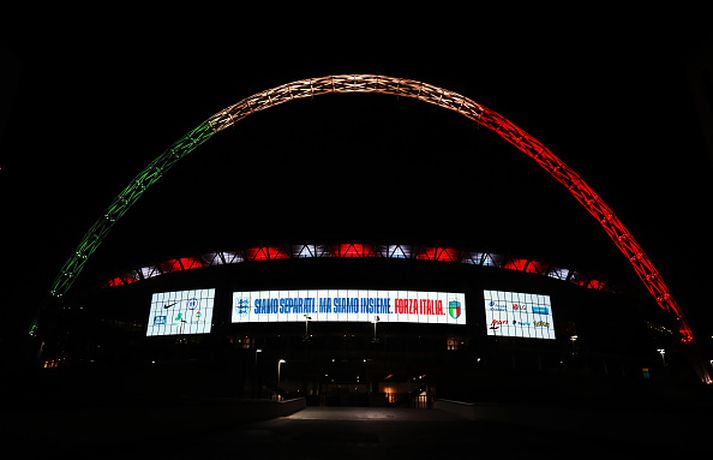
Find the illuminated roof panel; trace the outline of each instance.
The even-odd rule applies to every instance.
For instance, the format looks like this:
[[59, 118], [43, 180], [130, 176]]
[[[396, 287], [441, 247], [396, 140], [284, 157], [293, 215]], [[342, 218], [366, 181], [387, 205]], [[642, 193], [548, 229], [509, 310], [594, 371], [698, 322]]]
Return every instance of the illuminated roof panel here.
[[281, 246], [261, 246], [235, 251], [210, 252], [199, 256], [174, 258], [155, 265], [139, 268], [111, 278], [104, 283], [106, 287], [118, 287], [165, 274], [218, 265], [228, 265], [246, 262], [259, 262], [284, 259], [325, 258], [364, 258], [415, 259], [421, 261], [459, 263], [516, 271], [544, 276], [563, 281], [568, 281], [584, 288], [595, 290], [609, 290], [608, 286], [605, 282], [591, 278], [579, 272], [565, 268], [554, 267], [547, 263], [539, 260], [510, 257], [487, 252], [473, 252], [447, 247], [417, 247], [403, 244], [377, 245], [358, 243], [343, 243], [334, 245], [312, 244], [305, 244]]

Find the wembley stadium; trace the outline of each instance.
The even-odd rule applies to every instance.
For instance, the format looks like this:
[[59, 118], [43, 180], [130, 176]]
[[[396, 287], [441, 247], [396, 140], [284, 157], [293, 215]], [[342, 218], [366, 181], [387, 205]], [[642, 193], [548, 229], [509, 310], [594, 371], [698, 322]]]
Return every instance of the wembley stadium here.
[[[75, 307], [62, 311], [57, 326], [65, 338], [46, 349], [44, 367], [67, 366], [84, 370], [109, 367], [156, 372], [179, 372], [185, 382], [193, 368], [203, 380], [212, 372], [229, 372], [231, 379], [221, 379], [225, 392], [268, 397], [306, 396], [312, 404], [426, 404], [429, 395], [466, 399], [483, 392], [511, 391], [513, 382], [561, 388], [562, 382], [583, 386], [664, 378], [695, 378], [676, 351], [675, 323], [649, 301], [616, 291], [602, 282], [570, 268], [550, 266], [546, 262], [451, 248], [347, 243], [343, 244], [309, 244], [250, 248], [177, 258], [116, 275], [76, 302]], [[668, 350], [664, 358], [656, 349]]]
[[[709, 381], [705, 365], [692, 350], [693, 330], [663, 279], [634, 237], [597, 193], [549, 149], [502, 116], [457, 93], [416, 81], [373, 75], [340, 75], [290, 83], [256, 94], [222, 110], [177, 141], [136, 176], [93, 225], [61, 269], [52, 286], [52, 305], [44, 309], [32, 332], [42, 337], [41, 366], [49, 372], [94, 373], [121, 371], [123, 386], [141, 391], [149, 387], [180, 394], [211, 394], [280, 399], [303, 395], [311, 405], [358, 405], [428, 407], [435, 398], [469, 401], [482, 397], [528, 398], [516, 389], [525, 384], [539, 395], [588, 394], [608, 388], [668, 381], [687, 382]], [[86, 264], [113, 227], [139, 198], [180, 160], [216, 134], [258, 112], [290, 101], [338, 92], [394, 95], [444, 108], [486, 128], [535, 161], [587, 211], [638, 277], [638, 287], [619, 284], [587, 270], [523, 253], [509, 254], [440, 242], [382, 241], [370, 238], [316, 241], [278, 241], [265, 245], [231, 247], [191, 253], [178, 247], [170, 258], [125, 263], [75, 284]]]

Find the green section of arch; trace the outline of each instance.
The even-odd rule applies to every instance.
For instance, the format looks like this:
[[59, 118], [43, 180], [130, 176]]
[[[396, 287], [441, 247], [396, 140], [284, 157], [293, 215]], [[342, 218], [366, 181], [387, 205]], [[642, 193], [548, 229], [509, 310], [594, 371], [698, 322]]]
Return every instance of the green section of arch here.
[[60, 298], [69, 290], [89, 258], [99, 247], [116, 222], [136, 203], [146, 190], [154, 184], [179, 161], [205, 142], [216, 133], [209, 122], [205, 121], [177, 141], [162, 153], [137, 175], [113, 201], [107, 208], [103, 214], [86, 233], [77, 247], [61, 269], [51, 288], [51, 294], [55, 297]]
[[94, 223], [61, 269], [52, 285], [50, 293], [54, 298], [61, 298], [72, 286], [84, 267], [88, 259], [98, 248], [117, 220], [121, 218], [152, 184], [158, 181], [172, 166], [206, 141], [213, 135], [232, 126], [241, 120], [253, 114], [290, 101], [309, 98], [330, 93], [372, 93], [387, 94], [416, 99], [454, 111], [475, 121], [482, 115], [483, 108], [473, 101], [459, 94], [423, 82], [378, 75], [336, 75], [291, 82], [252, 95], [217, 113], [180, 139], [142, 170], [109, 206], [102, 217]]

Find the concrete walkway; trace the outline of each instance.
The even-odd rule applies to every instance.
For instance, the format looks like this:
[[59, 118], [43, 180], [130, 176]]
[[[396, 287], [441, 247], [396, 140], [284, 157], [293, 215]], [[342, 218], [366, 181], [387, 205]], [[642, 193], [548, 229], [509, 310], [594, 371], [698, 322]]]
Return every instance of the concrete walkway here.
[[[438, 410], [387, 408], [308, 408], [291, 415], [260, 422], [240, 423], [217, 429], [205, 429], [211, 415], [207, 413], [195, 418], [190, 426], [172, 425], [171, 419], [162, 421], [175, 431], [148, 431], [143, 439], [127, 439], [118, 428], [113, 437], [77, 435], [50, 442], [21, 443], [21, 458], [122, 459], [132, 458], [209, 459], [321, 460], [384, 459], [432, 460], [468, 458], [483, 459], [500, 459], [607, 458], [678, 458], [707, 451], [707, 442], [666, 436], [664, 428], [647, 438], [639, 437], [633, 440], [613, 439], [604, 428], [598, 432], [564, 432], [544, 426], [524, 426], [516, 420], [496, 422], [458, 418]], [[4, 444], [6, 458], [15, 458], [11, 444]]]
[[351, 407], [308, 407], [285, 418], [291, 420], [349, 421], [355, 422], [360, 421], [380, 421], [403, 422], [415, 422], [456, 421], [461, 419], [442, 411], [435, 410], [392, 408], [373, 408]]

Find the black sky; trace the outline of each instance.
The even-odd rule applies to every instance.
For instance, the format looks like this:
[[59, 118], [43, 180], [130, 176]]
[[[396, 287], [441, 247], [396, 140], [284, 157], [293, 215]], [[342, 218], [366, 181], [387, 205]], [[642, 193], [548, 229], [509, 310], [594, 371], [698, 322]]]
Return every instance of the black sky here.
[[[343, 40], [338, 48], [324, 47], [315, 33], [285, 37], [280, 47], [244, 39], [221, 45], [185, 39], [123, 40], [98, 34], [95, 39], [58, 37], [35, 46], [23, 36], [7, 38], [2, 56], [6, 70], [2, 90], [4, 132], [1, 137], [0, 164], [5, 264], [3, 290], [18, 318], [25, 319], [45, 295], [59, 267], [103, 209], [141, 168], [180, 136], [217, 111], [257, 91], [297, 79], [339, 73], [379, 73], [426, 81], [461, 93], [501, 113], [542, 141], [592, 185], [631, 229], [698, 326], [710, 335], [707, 307], [711, 249], [706, 221], [710, 208], [711, 163], [703, 141], [685, 71], [709, 42], [647, 32], [594, 38], [586, 33], [544, 39], [522, 38], [515, 47], [473, 35], [418, 40], [395, 35], [381, 43]], [[366, 240], [447, 244], [540, 258], [629, 283], [634, 275], [598, 227], [564, 190], [530, 161], [490, 133], [444, 110], [386, 96], [340, 95], [293, 103], [253, 117], [195, 152], [145, 196], [117, 227], [86, 271], [87, 282], [107, 273], [173, 256], [273, 242]]]

